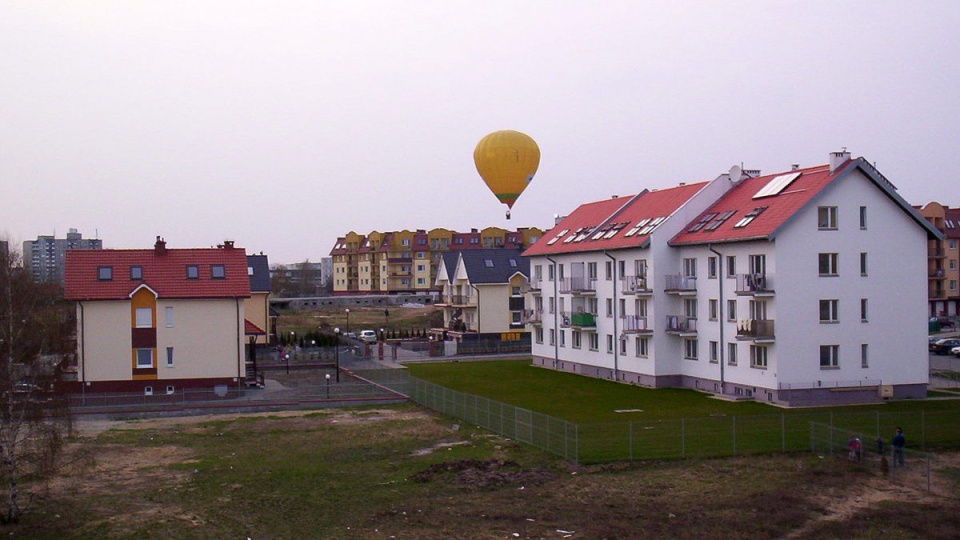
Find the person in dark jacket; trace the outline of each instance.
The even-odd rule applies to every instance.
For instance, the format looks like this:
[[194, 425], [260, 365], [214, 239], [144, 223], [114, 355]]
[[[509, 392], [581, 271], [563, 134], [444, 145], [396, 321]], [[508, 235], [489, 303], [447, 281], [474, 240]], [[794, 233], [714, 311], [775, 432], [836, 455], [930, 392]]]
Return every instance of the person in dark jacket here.
[[895, 467], [904, 465], [904, 457], [903, 452], [905, 444], [905, 437], [901, 428], [897, 426], [896, 432], [891, 441], [891, 445], [893, 448], [893, 466]]

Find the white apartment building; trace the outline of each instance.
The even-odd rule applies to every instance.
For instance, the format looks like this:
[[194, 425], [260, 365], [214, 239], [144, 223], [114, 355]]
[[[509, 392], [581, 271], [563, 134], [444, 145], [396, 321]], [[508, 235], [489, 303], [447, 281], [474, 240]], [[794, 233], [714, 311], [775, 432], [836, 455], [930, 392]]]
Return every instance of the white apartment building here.
[[887, 398], [925, 397], [928, 370], [926, 344], [927, 240], [940, 234], [897, 194], [892, 184], [862, 158], [851, 160], [848, 152], [835, 152], [827, 165], [763, 176], [737, 167], [712, 181], [580, 205], [526, 252], [531, 264], [530, 297], [534, 363], [544, 367], [653, 387], [686, 387], [741, 399], [755, 399], [791, 406], [872, 402]]

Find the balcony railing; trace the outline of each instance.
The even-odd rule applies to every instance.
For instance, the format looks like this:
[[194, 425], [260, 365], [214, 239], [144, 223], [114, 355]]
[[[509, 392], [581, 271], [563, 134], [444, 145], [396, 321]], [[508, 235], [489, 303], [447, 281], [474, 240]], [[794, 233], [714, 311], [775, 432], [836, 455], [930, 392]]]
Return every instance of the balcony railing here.
[[940, 258], [945, 257], [945, 252], [943, 248], [928, 248], [928, 257], [933, 258]]
[[596, 318], [595, 314], [583, 312], [572, 313], [568, 311], [562, 311], [560, 314], [560, 327], [577, 327], [581, 328], [588, 327], [596, 327]]
[[646, 276], [624, 276], [621, 280], [621, 292], [624, 294], [648, 294], [652, 292], [649, 287], [648, 281]]
[[623, 332], [628, 333], [648, 333], [653, 331], [648, 324], [648, 318], [644, 316], [629, 315], [623, 317], [622, 321], [623, 327]]
[[558, 285], [560, 293], [587, 294], [594, 294], [596, 291], [596, 278], [582, 277], [573, 277], [569, 278], [563, 278]]
[[541, 288], [542, 278], [531, 277], [528, 282], [528, 290], [540, 290]]
[[945, 273], [943, 269], [936, 269], [929, 271], [929, 277], [932, 279], [944, 279], [945, 277]]
[[671, 293], [696, 292], [696, 278], [679, 274], [667, 275], [666, 280], [665, 292]]
[[735, 293], [738, 295], [747, 295], [751, 296], [766, 295], [770, 295], [774, 292], [771, 274], [761, 273], [752, 273], [750, 274], [738, 274], [736, 277], [736, 286]]
[[471, 305], [472, 296], [462, 295], [441, 295], [436, 303], [440, 305]]
[[695, 334], [697, 331], [697, 318], [693, 317], [688, 317], [673, 315], [666, 316], [666, 332], [670, 333], [687, 334]]
[[774, 320], [737, 319], [737, 339], [768, 340], [773, 340], [775, 337], [774, 324]]
[[525, 309], [522, 313], [522, 322], [525, 324], [541, 324], [543, 311], [542, 309]]

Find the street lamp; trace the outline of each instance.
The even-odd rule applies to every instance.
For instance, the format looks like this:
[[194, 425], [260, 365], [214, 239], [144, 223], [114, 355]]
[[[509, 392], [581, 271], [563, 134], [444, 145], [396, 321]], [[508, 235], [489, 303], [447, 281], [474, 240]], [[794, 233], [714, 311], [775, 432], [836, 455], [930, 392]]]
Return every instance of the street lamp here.
[[350, 309], [346, 307], [346, 323], [347, 321], [346, 328], [346, 332], [349, 333], [350, 331]]
[[329, 388], [331, 376], [328, 372], [326, 375], [325, 373], [326, 387], [326, 396], [328, 400], [330, 397], [330, 386]]
[[338, 327], [334, 329], [336, 337], [335, 352], [336, 378], [336, 382], [339, 383], [340, 381], [339, 353], [340, 335], [340, 329]]
[[289, 354], [285, 354], [286, 372], [288, 375], [289, 373], [289, 360], [290, 356]]

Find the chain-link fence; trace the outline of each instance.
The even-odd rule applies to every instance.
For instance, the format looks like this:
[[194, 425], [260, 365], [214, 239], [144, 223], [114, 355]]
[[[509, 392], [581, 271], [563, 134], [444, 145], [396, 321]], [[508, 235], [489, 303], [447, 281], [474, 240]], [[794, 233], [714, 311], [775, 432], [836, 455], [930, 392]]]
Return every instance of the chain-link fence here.
[[893, 433], [898, 425], [907, 430], [911, 447], [960, 447], [960, 410], [931, 411], [920, 410], [899, 412], [871, 411], [840, 413], [802, 410], [766, 415], [718, 415], [702, 418], [661, 419], [657, 420], [577, 424], [478, 396], [464, 393], [412, 377], [403, 370], [358, 370], [357, 375], [402, 393], [422, 405], [549, 451], [575, 461], [592, 463], [609, 461], [713, 457], [807, 450], [810, 446], [810, 423], [817, 422], [848, 433], [872, 434], [868, 439], [874, 443], [880, 433]]
[[896, 448], [886, 439], [869, 433], [853, 432], [844, 428], [817, 422], [810, 422], [810, 450], [821, 456], [827, 455], [847, 460], [854, 464], [874, 469], [894, 483], [926, 491], [934, 491], [934, 474], [944, 468], [940, 458], [935, 453], [917, 450], [912, 448]]

